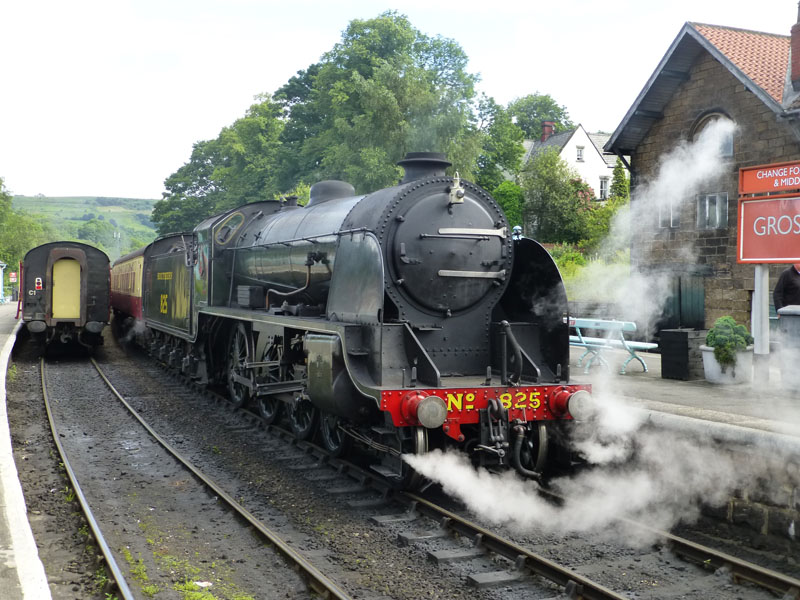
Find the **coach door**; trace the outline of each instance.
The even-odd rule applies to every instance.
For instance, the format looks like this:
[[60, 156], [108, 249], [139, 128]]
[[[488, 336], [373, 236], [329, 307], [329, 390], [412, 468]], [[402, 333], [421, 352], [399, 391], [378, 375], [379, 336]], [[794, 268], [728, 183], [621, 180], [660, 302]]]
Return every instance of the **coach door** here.
[[80, 319], [81, 266], [77, 260], [70, 258], [63, 258], [58, 260], [53, 264], [52, 275], [52, 318], [57, 319]]

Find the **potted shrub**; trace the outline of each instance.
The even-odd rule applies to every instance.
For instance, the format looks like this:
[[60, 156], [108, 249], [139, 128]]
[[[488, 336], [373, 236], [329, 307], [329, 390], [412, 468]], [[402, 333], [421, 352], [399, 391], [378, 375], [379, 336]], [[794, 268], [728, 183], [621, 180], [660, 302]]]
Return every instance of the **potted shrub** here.
[[738, 324], [731, 316], [725, 316], [718, 319], [706, 337], [706, 345], [700, 346], [702, 352], [705, 377], [710, 383], [741, 383], [751, 381], [752, 377], [752, 348], [753, 338], [744, 326]]

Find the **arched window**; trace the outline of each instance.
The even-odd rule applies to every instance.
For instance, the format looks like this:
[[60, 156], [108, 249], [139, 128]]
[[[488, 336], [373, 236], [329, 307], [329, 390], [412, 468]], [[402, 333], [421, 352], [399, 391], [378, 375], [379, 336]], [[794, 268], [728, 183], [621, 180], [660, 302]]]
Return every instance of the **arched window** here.
[[[720, 112], [711, 112], [702, 116], [696, 123], [692, 129], [692, 133], [691, 137], [692, 141], [697, 141], [703, 131], [711, 124], [721, 120], [733, 122], [728, 116]], [[732, 158], [734, 151], [734, 128], [732, 127], [725, 131], [725, 134], [721, 140], [720, 152], [720, 156], [724, 158]]]
[[[716, 191], [712, 193], [699, 193], [696, 198], [696, 226], [697, 230], [720, 229], [726, 229], [728, 225], [728, 193], [723, 191]], [[692, 136], [692, 141], [696, 141], [705, 130], [710, 126], [721, 121], [732, 122], [728, 116], [720, 112], [711, 112], [702, 116], [693, 127]], [[720, 139], [719, 155], [723, 158], [732, 158], [734, 151], [734, 127], [730, 127], [720, 130], [724, 133]]]

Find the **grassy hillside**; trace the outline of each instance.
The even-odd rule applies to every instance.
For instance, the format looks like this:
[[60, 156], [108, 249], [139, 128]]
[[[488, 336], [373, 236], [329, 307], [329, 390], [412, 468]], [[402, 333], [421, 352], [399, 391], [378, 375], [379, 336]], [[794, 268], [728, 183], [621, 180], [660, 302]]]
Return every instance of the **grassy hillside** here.
[[113, 259], [133, 249], [143, 246], [155, 238], [156, 232], [149, 218], [156, 200], [95, 197], [48, 197], [40, 196], [13, 196], [13, 208], [31, 215], [43, 218], [61, 239], [83, 240], [102, 248]]

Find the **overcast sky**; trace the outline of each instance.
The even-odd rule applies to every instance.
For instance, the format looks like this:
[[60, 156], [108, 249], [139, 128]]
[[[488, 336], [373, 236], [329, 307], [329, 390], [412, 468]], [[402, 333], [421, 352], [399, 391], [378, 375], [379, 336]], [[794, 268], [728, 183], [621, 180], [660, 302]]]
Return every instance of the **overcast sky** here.
[[724, 0], [675, 0], [656, 2], [637, 0], [566, 0], [545, 2], [448, 0], [407, 0], [393, 5], [378, 1], [244, 0], [3, 0], [0, 4], [0, 176], [13, 194], [62, 196], [89, 195], [160, 199], [165, 178], [189, 160], [193, 142], [216, 137], [220, 129], [242, 116], [258, 93], [273, 92], [297, 71], [314, 63], [337, 42], [350, 20], [371, 18], [388, 9], [398, 9], [423, 33], [454, 38], [468, 54], [470, 72], [481, 74], [480, 89], [503, 104], [534, 91], [549, 94], [589, 131], [614, 131], [686, 20], [786, 34], [797, 20], [798, 6], [795, 0], [763, 0], [754, 4]]

